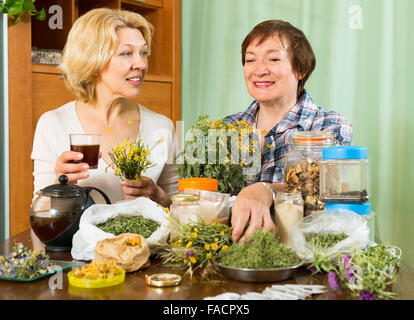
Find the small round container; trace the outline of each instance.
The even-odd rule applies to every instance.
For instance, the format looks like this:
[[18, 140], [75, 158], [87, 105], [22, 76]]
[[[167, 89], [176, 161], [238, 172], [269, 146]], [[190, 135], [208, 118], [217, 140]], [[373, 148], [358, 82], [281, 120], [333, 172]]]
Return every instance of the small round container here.
[[217, 191], [218, 189], [218, 181], [217, 179], [205, 178], [188, 178], [184, 179], [180, 179], [178, 182], [178, 187], [179, 191], [183, 192], [186, 189], [204, 190], [207, 191]]
[[164, 287], [175, 286], [180, 284], [182, 280], [181, 276], [175, 274], [165, 273], [159, 273], [161, 274], [146, 275], [145, 277], [147, 286]]
[[68, 276], [69, 284], [76, 287], [87, 288], [102, 288], [114, 286], [123, 283], [125, 280], [125, 271], [122, 269], [120, 269], [120, 274], [117, 276], [111, 278], [99, 279], [87, 279], [77, 278], [73, 276], [74, 271], [73, 270], [68, 273]]
[[177, 194], [172, 196], [172, 203], [170, 207], [171, 214], [182, 224], [192, 223], [196, 223], [200, 221], [200, 197], [195, 194], [188, 194], [182, 193], [184, 194]]
[[369, 171], [368, 152], [366, 147], [358, 146], [335, 146], [323, 149], [323, 156], [320, 162], [320, 198], [326, 203], [364, 203], [369, 201]]

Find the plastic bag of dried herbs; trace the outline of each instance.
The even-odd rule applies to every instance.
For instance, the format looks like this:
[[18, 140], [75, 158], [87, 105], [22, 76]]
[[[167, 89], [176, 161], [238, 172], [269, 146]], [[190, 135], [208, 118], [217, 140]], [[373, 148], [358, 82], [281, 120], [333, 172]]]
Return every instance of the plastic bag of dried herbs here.
[[[144, 237], [153, 255], [157, 252], [159, 244], [165, 244], [169, 236], [169, 225], [168, 214], [164, 208], [148, 198], [141, 197], [134, 200], [109, 205], [105, 204], [96, 204], [88, 208], [83, 214], [80, 220], [79, 229], [73, 237], [71, 254], [74, 259], [79, 260], [93, 260], [95, 256], [95, 247], [98, 241], [114, 237], [124, 233], [134, 233], [134, 230], [138, 230]], [[105, 228], [105, 222], [116, 221]], [[128, 219], [140, 216], [140, 219]]]
[[294, 227], [290, 230], [291, 240], [290, 247], [295, 250], [302, 259], [310, 262], [314, 260], [315, 255], [327, 257], [333, 257], [338, 253], [344, 253], [349, 252], [350, 248], [361, 249], [365, 248], [369, 242], [369, 230], [366, 219], [362, 216], [352, 211], [343, 209], [335, 209], [331, 210], [325, 210], [305, 217]]

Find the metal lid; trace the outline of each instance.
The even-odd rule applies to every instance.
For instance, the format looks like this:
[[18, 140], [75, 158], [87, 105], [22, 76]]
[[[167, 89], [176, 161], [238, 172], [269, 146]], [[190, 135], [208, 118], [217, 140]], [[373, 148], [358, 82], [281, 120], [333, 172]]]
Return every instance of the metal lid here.
[[175, 274], [165, 273], [158, 273], [160, 274], [146, 275], [145, 276], [146, 280], [146, 284], [150, 286], [163, 287], [171, 286], [175, 286], [180, 284], [182, 279], [179, 275]]
[[61, 175], [60, 177], [59, 175], [59, 184], [56, 184], [50, 185], [40, 190], [41, 194], [46, 196], [53, 197], [77, 197], [84, 193], [84, 188], [81, 187], [76, 185], [71, 184], [67, 184], [69, 178], [65, 175]]
[[192, 202], [199, 201], [200, 199], [200, 197], [196, 194], [177, 194], [172, 196], [172, 201], [179, 202]]

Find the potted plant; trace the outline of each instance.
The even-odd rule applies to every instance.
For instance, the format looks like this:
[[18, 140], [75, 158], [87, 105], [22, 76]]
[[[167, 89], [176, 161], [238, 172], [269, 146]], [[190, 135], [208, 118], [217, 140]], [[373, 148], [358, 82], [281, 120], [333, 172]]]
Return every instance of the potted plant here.
[[3, 14], [8, 14], [11, 19], [14, 20], [14, 24], [18, 23], [23, 15], [27, 13], [33, 16], [42, 21], [45, 20], [46, 16], [45, 10], [43, 7], [39, 12], [35, 7], [34, 2], [37, 0], [6, 0], [4, 3], [0, 0], [0, 12], [5, 13]]
[[[177, 159], [179, 166], [178, 173], [180, 179], [202, 177], [207, 178], [218, 179], [218, 192], [228, 193], [232, 195], [236, 195], [247, 185], [247, 176], [243, 170], [249, 165], [238, 157], [232, 157], [236, 152], [239, 156], [243, 149], [251, 153], [253, 152], [252, 139], [243, 139], [242, 136], [253, 132], [253, 128], [243, 121], [234, 125], [229, 124], [222, 120], [213, 121], [208, 119], [208, 115], [204, 115], [199, 117], [196, 123], [188, 129], [190, 133], [186, 138], [183, 152], [180, 153]], [[233, 159], [239, 159], [236, 163]]]

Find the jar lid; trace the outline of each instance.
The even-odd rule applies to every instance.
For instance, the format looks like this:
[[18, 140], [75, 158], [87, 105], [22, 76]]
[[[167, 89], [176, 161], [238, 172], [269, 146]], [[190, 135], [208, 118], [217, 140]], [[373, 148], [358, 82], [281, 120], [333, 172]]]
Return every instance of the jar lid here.
[[217, 179], [207, 178], [188, 178], [184, 179], [180, 179], [178, 182], [178, 189], [183, 192], [186, 188], [191, 189], [210, 191], [217, 191], [218, 187], [218, 181]]
[[198, 195], [194, 194], [177, 194], [172, 196], [172, 201], [179, 202], [184, 202], [188, 201], [190, 202], [199, 201], [200, 199], [200, 197]]
[[175, 286], [180, 284], [182, 279], [181, 276], [175, 274], [165, 273], [159, 273], [161, 274], [145, 275], [146, 280], [146, 284], [150, 286], [163, 287], [171, 286]]
[[298, 131], [293, 134], [292, 138], [296, 144], [333, 144], [334, 142], [335, 136], [333, 132], [329, 131]]
[[51, 197], [77, 197], [83, 193], [85, 189], [81, 187], [76, 185], [71, 184], [67, 184], [69, 178], [65, 175], [61, 175], [60, 177], [59, 175], [59, 183], [57, 184], [50, 185], [40, 190], [43, 195]]
[[331, 147], [323, 148], [322, 153], [322, 158], [327, 160], [332, 159], [367, 159], [368, 155], [368, 152], [366, 147], [360, 146], [335, 146]]
[[368, 200], [368, 202], [362, 203], [326, 203], [326, 209], [346, 209], [354, 212], [360, 215], [364, 215], [372, 213], [371, 212], [371, 204]]

